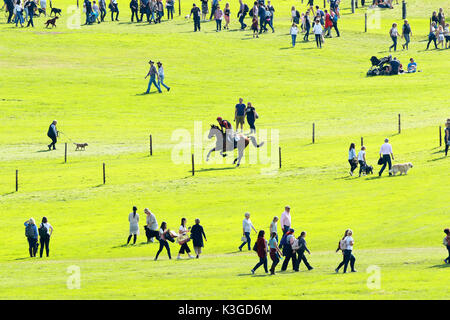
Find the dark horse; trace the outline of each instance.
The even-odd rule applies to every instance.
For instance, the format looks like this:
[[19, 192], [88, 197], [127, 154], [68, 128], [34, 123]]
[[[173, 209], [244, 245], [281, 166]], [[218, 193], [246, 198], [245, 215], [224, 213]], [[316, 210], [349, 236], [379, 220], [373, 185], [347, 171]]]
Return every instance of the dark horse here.
[[240, 165], [241, 158], [243, 157], [245, 148], [248, 146], [250, 141], [251, 141], [253, 145], [257, 148], [261, 147], [265, 142], [258, 144], [254, 136], [250, 136], [248, 137], [241, 134], [237, 135], [240, 141], [231, 143], [226, 143], [226, 139], [225, 134], [221, 131], [219, 127], [215, 125], [211, 125], [211, 128], [208, 137], [210, 140], [214, 135], [216, 138], [216, 147], [210, 150], [207, 156], [206, 160], [207, 162], [212, 151], [220, 151], [221, 156], [225, 157], [227, 151], [232, 151], [237, 148], [238, 150], [238, 157], [234, 160], [233, 164], [237, 162], [236, 167]]

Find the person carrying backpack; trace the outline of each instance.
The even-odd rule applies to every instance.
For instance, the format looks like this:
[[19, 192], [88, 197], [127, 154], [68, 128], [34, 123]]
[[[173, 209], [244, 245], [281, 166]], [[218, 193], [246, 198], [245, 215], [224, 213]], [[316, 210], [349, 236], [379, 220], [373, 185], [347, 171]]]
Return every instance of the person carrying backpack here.
[[335, 270], [336, 273], [338, 273], [340, 268], [344, 265], [344, 273], [346, 273], [347, 268], [349, 261], [351, 268], [351, 272], [356, 272], [355, 268], [354, 270], [354, 265], [356, 260], [352, 253], [353, 249], [354, 241], [352, 237], [352, 231], [351, 229], [347, 229], [343, 238], [340, 240], [339, 245], [336, 251], [342, 250], [343, 254], [343, 260]]
[[53, 228], [48, 222], [47, 218], [43, 216], [40, 226], [38, 230], [39, 231], [40, 243], [41, 246], [40, 251], [40, 257], [42, 258], [44, 247], [45, 245], [46, 255], [48, 258], [49, 256], [49, 246], [50, 238], [53, 232]]
[[24, 223], [25, 229], [25, 235], [27, 238], [29, 245], [29, 251], [30, 257], [35, 257], [37, 252], [38, 245], [37, 240], [38, 242], [38, 231], [35, 222], [36, 221], [32, 218], [31, 218]]
[[248, 5], [242, 2], [242, 0], [239, 0], [240, 6], [240, 10], [239, 8], [238, 15], [239, 21], [241, 25], [241, 30], [244, 30], [247, 26], [244, 22], [244, 20], [246, 16], [249, 11], [249, 9]]
[[292, 245], [295, 239], [294, 234], [294, 229], [291, 229], [286, 233], [285, 242], [283, 245], [282, 253], [285, 258], [282, 266], [281, 271], [286, 271], [289, 262], [292, 258], [293, 271], [298, 271], [297, 266], [296, 255], [294, 251], [293, 250]]
[[305, 256], [305, 250], [309, 254], [311, 254], [308, 248], [307, 247], [305, 239], [306, 235], [306, 231], [302, 231], [300, 236], [298, 237], [297, 242], [297, 248], [295, 248], [297, 253], [297, 264], [296, 269], [299, 270], [299, 267], [302, 261], [303, 261], [308, 270], [310, 270], [314, 269], [309, 263]]
[[252, 274], [254, 274], [257, 268], [258, 269], [263, 264], [266, 275], [268, 273], [267, 262], [267, 242], [265, 238], [264, 239], [265, 232], [264, 230], [260, 230], [258, 234], [258, 238], [255, 244], [254, 250], [256, 251], [260, 260], [251, 271]]
[[444, 261], [446, 264], [450, 264], [450, 229], [448, 228], [447, 227], [444, 231], [444, 232], [446, 235], [446, 236], [443, 241], [444, 247], [445, 245], [448, 251], [449, 255]]

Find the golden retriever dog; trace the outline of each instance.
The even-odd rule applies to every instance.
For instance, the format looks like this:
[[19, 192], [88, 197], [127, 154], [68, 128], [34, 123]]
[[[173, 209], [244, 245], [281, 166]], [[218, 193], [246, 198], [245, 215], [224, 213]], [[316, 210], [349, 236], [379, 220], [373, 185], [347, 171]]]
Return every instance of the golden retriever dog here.
[[77, 146], [76, 147], [75, 151], [82, 150], [80, 151], [84, 151], [86, 146], [88, 146], [88, 143], [73, 143]]
[[394, 164], [389, 172], [392, 173], [395, 177], [396, 173], [400, 172], [400, 175], [404, 174], [406, 175], [409, 169], [413, 167], [412, 163], [408, 162], [410, 163], [398, 164]]

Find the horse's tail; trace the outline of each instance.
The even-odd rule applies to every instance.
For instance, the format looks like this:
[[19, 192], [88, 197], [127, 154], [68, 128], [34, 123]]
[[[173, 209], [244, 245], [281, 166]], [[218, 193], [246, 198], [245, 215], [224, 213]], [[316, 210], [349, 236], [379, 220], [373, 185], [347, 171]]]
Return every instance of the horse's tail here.
[[264, 142], [260, 142], [262, 143], [258, 144], [255, 137], [251, 136], [249, 136], [249, 138], [254, 146], [257, 148], [261, 147], [262, 145], [263, 147]]

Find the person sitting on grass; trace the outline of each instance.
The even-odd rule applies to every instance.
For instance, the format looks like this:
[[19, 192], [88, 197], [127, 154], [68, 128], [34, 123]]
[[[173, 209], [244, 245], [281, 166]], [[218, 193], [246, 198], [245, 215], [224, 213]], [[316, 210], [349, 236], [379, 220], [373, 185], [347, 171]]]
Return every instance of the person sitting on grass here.
[[411, 59], [410, 57], [410, 62], [407, 67], [407, 73], [415, 73], [417, 70], [417, 64], [412, 57]]

